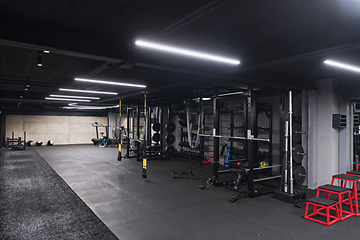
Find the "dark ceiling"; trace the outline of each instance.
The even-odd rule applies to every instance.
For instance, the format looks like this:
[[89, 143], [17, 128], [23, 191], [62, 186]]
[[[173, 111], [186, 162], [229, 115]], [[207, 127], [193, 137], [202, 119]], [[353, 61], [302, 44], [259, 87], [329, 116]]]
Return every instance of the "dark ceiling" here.
[[[118, 96], [102, 97], [96, 104], [111, 105], [117, 104], [119, 97], [123, 98], [124, 104], [139, 104], [142, 99], [142, 93], [147, 90], [150, 101], [159, 102], [210, 94], [213, 89], [232, 91], [246, 87], [250, 82], [255, 88], [270, 89], [274, 88], [315, 89], [315, 80], [330, 78], [339, 79], [344, 99], [360, 100], [360, 89], [359, 73], [329, 67], [322, 62], [329, 59], [360, 65], [360, 2], [356, 0], [314, 0], [310, 1], [298, 0], [212, 0], [159, 0], [155, 1], [143, 0], [103, 0], [63, 1], [59, 0], [39, 1], [12, 0], [0, 2], [0, 104], [9, 109], [17, 107], [20, 100], [20, 108], [35, 109], [56, 109], [68, 104], [44, 99], [51, 94], [59, 94], [59, 88], [72, 88], [118, 92]], [[146, 49], [133, 45], [138, 38], [237, 59], [242, 62], [238, 65], [230, 65]], [[146, 89], [74, 82], [75, 77], [88, 78], [147, 85]], [[43, 66], [37, 67], [37, 57], [40, 50]], [[24, 91], [27, 80], [30, 85], [29, 91]], [[50, 54], [45, 54], [42, 50], [50, 50]]]

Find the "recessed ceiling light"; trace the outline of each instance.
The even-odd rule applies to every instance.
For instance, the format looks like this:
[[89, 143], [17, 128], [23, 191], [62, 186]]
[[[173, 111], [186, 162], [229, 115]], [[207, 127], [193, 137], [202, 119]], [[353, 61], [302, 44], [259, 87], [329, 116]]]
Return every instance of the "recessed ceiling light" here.
[[353, 66], [346, 64], [342, 64], [344, 63], [336, 62], [331, 60], [327, 60], [325, 61], [324, 62], [324, 63], [330, 65], [346, 69], [358, 72], [360, 72], [360, 68], [358, 67]]
[[118, 93], [113, 92], [109, 92], [95, 91], [85, 90], [71, 89], [67, 89], [61, 88], [58, 90], [63, 91], [79, 92], [86, 93], [102, 94], [118, 95]]
[[62, 95], [50, 95], [50, 97], [54, 97], [67, 98], [73, 98], [88, 99], [101, 99], [98, 97], [94, 97], [78, 96]]
[[47, 97], [44, 99], [51, 100], [66, 101], [71, 101], [75, 102], [79, 101], [84, 102], [90, 102], [90, 100], [79, 99], [75, 99], [59, 98], [55, 98]]
[[79, 78], [75, 78], [76, 81], [90, 82], [93, 83], [108, 84], [115, 85], [125, 86], [134, 87], [146, 88], [146, 86], [144, 85], [134, 84], [124, 83], [114, 82], [98, 80], [87, 79]]
[[183, 55], [191, 56], [209, 60], [217, 61], [236, 65], [240, 63], [240, 61], [233, 59], [226, 58], [219, 56], [212, 55], [205, 53], [198, 52], [184, 49], [176, 48], [177, 47], [168, 46], [160, 44], [148, 42], [140, 40], [139, 40], [135, 42], [136, 45], [150, 48], [169, 52], [176, 53]]

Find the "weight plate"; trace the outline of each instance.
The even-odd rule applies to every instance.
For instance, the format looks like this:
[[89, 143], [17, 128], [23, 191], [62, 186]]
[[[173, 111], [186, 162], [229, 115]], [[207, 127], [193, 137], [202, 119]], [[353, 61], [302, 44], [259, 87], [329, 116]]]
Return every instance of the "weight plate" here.
[[305, 154], [304, 151], [303, 147], [299, 144], [295, 145], [293, 152], [293, 158], [295, 162], [295, 163], [300, 164], [303, 159]]
[[175, 124], [171, 122], [169, 122], [165, 127], [167, 131], [167, 132], [171, 133], [175, 131]]
[[174, 143], [175, 141], [175, 136], [172, 134], [170, 134], [165, 137], [166, 142], [170, 145]]
[[294, 167], [294, 171], [293, 176], [294, 174], [294, 179], [295, 183], [299, 184], [300, 185], [305, 181], [306, 175], [305, 168], [303, 166], [299, 165], [298, 165]]
[[161, 123], [155, 122], [152, 127], [155, 132], [156, 130], [156, 132], [160, 131], [161, 125], [159, 124]]
[[169, 156], [170, 156], [174, 155], [175, 151], [175, 150], [174, 146], [167, 146], [165, 149], [168, 155]]
[[293, 141], [298, 142], [301, 140], [301, 136], [302, 128], [300, 124], [299, 123], [295, 123], [294, 125], [293, 123], [292, 131], [292, 135]]
[[161, 137], [159, 133], [154, 133], [153, 138], [152, 136], [153, 141], [158, 142], [159, 142]]

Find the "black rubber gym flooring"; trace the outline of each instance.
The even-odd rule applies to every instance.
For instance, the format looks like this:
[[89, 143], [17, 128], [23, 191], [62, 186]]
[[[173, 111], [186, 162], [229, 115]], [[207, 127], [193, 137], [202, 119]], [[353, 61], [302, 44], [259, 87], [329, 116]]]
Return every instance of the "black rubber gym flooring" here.
[[1, 192], [0, 199], [1, 239], [117, 239], [115, 236], [103, 223], [69, 187], [38, 153], [33, 149], [30, 148], [25, 151], [12, 151], [1, 149], [0, 164], [1, 168], [0, 188]]
[[[50, 146], [34, 147], [50, 165], [119, 239], [223, 239], [344, 239], [354, 239], [358, 233], [357, 229], [360, 223], [360, 217], [352, 217], [344, 221], [336, 223], [330, 227], [303, 219], [304, 209], [298, 208], [293, 205], [274, 199], [271, 194], [251, 199], [242, 199], [233, 203], [229, 201], [235, 192], [229, 190], [223, 187], [209, 187], [201, 191], [197, 186], [204, 184], [211, 171], [211, 166], [205, 166], [203, 178], [199, 180], [189, 175], [189, 179], [173, 179], [172, 171], [179, 172], [185, 172], [189, 170], [189, 161], [180, 159], [174, 160], [157, 160], [148, 162], [148, 179], [144, 180], [141, 176], [142, 164], [132, 159], [125, 159], [117, 162], [117, 149], [101, 148], [91, 145], [75, 145], [71, 146]], [[9, 214], [1, 221], [6, 231], [15, 232], [18, 226], [19, 218], [13, 214]], [[32, 198], [32, 194], [22, 196], [22, 201], [14, 203], [10, 202], [11, 196], [7, 197], [7, 201], [1, 203], [7, 209], [8, 204], [16, 213], [20, 215], [19, 211], [15, 211], [15, 203], [21, 209]], [[37, 209], [41, 212], [46, 212], [52, 203], [43, 199], [51, 193], [45, 187], [39, 194], [38, 202], [45, 210]], [[31, 181], [25, 172], [23, 176], [18, 176], [23, 184], [22, 188], [30, 188], [25, 183]], [[13, 153], [19, 161], [23, 160], [21, 154], [33, 154], [30, 148], [24, 152]], [[57, 215], [49, 216], [43, 222], [57, 222]], [[192, 161], [194, 175], [199, 176], [199, 166]], [[23, 222], [25, 230], [31, 231], [32, 222]], [[85, 224], [80, 227], [90, 231], [95, 224]], [[25, 231], [14, 239], [28, 239]], [[55, 174], [48, 177], [57, 182], [62, 182]], [[77, 210], [79, 216], [83, 216], [82, 211], [86, 214], [89, 210]], [[63, 199], [64, 195], [55, 193], [55, 198]], [[74, 200], [61, 200], [66, 203], [63, 209]], [[98, 236], [89, 239], [112, 239]], [[314, 196], [314, 191], [308, 191], [308, 197]], [[6, 184], [13, 185], [16, 181], [10, 181]], [[40, 235], [37, 239], [48, 239]], [[2, 166], [1, 175], [6, 170]], [[38, 184], [38, 188], [42, 188], [42, 184]], [[60, 183], [51, 183], [56, 186]], [[80, 236], [78, 239], [87, 239]], [[61, 229], [55, 227], [54, 231]], [[12, 159], [6, 159], [6, 163]], [[41, 215], [37, 221], [41, 221]]]

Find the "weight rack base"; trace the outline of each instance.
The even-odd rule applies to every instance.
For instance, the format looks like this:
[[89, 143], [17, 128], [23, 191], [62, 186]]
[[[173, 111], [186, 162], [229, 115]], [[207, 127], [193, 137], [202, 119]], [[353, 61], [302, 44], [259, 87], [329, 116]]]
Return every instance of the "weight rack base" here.
[[287, 193], [277, 190], [275, 190], [274, 193], [274, 198], [288, 203], [292, 203], [292, 204], [304, 201], [306, 201], [306, 193], [303, 193], [299, 191], [294, 192], [293, 194]]

